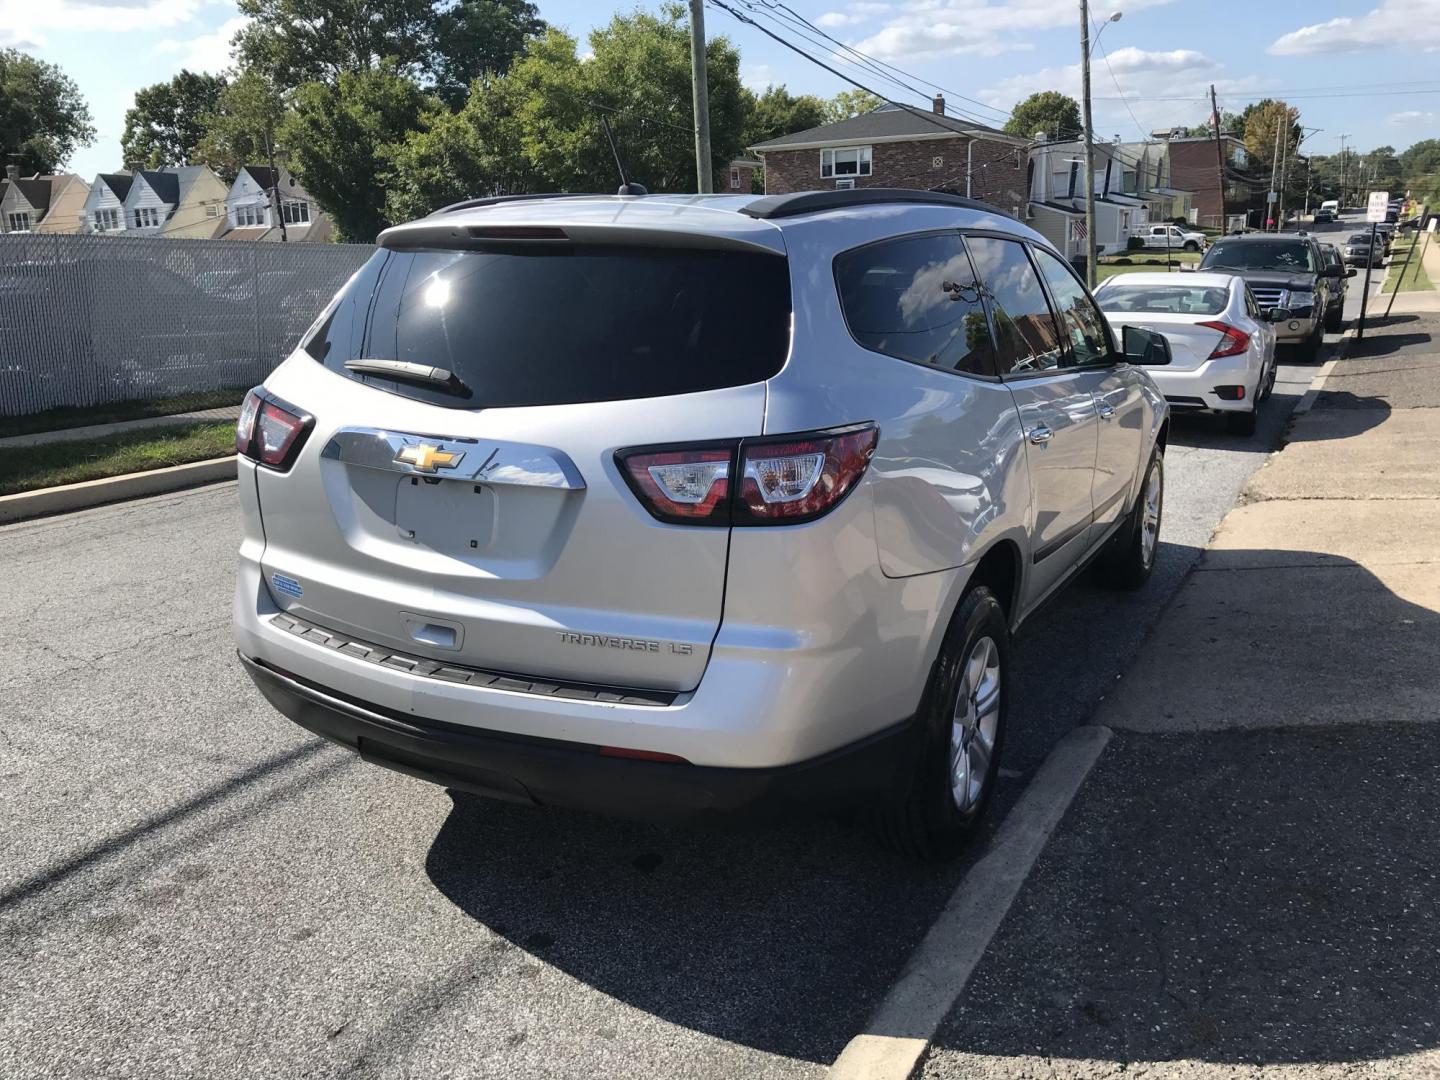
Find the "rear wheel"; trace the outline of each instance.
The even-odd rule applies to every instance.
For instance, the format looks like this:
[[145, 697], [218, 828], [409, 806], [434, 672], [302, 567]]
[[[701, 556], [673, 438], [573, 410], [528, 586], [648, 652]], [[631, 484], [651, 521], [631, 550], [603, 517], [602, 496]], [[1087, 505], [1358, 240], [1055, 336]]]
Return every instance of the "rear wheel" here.
[[921, 747], [905, 790], [875, 812], [876, 833], [886, 846], [922, 859], [939, 861], [957, 853], [985, 810], [992, 795], [1003, 739], [1008, 703], [1009, 634], [1004, 610], [987, 587], [978, 585], [967, 592], [955, 614], [923, 696], [919, 716]]
[[1183, 250], [1190, 252], [1199, 252], [1199, 246], [1197, 242], [1193, 241], [1186, 241], [1183, 246]]
[[1278, 376], [1278, 360], [1272, 355], [1267, 374], [1262, 375], [1261, 386], [1258, 393], [1257, 401], [1263, 402], [1269, 399], [1273, 392]]
[[1098, 568], [1102, 582], [1114, 588], [1135, 589], [1144, 583], [1153, 571], [1158, 545], [1158, 535], [1163, 511], [1164, 483], [1163, 453], [1158, 446], [1152, 454], [1136, 504], [1101, 558]]
[[1337, 333], [1341, 331], [1343, 327], [1343, 303], [1339, 303], [1334, 305], [1330, 312], [1327, 314], [1325, 322], [1325, 331], [1328, 333]]

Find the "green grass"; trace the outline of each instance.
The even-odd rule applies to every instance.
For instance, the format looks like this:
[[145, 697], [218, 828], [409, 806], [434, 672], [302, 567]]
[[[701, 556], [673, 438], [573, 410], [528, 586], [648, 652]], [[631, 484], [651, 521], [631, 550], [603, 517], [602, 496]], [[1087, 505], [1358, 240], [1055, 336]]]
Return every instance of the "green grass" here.
[[234, 454], [235, 426], [232, 421], [212, 421], [157, 430], [140, 430], [102, 440], [52, 443], [33, 447], [0, 449], [0, 496], [15, 493], [150, 470]]
[[1401, 291], [1424, 291], [1434, 288], [1423, 268], [1420, 249], [1415, 249], [1408, 268], [1404, 270], [1402, 280], [1402, 270], [1411, 245], [1423, 243], [1423, 235], [1406, 241], [1395, 241], [1390, 258], [1390, 273], [1387, 277], [1383, 293], [1390, 293]]
[[90, 407], [63, 407], [20, 416], [0, 418], [0, 437], [10, 436], [183, 413], [240, 404], [247, 390], [230, 388], [192, 393], [154, 400], [135, 400]]
[[[1097, 280], [1103, 280], [1114, 275], [1131, 272], [1164, 272], [1168, 269], [1165, 253], [1145, 250], [1132, 252], [1102, 258], [1097, 261]], [[1177, 271], [1180, 265], [1196, 266], [1202, 257], [1199, 253], [1178, 251], [1171, 254], [1169, 269]]]

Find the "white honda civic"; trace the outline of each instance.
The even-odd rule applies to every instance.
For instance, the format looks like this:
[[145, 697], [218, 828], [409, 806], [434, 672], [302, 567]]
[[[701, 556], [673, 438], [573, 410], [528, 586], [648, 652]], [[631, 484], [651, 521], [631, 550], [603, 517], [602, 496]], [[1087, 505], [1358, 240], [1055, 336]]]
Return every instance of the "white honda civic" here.
[[1126, 324], [1163, 333], [1171, 343], [1171, 365], [1147, 370], [1176, 413], [1206, 411], [1224, 414], [1231, 432], [1245, 436], [1255, 433], [1259, 406], [1270, 396], [1276, 379], [1275, 332], [1272, 323], [1291, 317], [1288, 309], [1277, 307], [1263, 313], [1242, 277], [1220, 273], [1131, 273], [1114, 276], [1100, 285], [1094, 295], [1117, 336]]

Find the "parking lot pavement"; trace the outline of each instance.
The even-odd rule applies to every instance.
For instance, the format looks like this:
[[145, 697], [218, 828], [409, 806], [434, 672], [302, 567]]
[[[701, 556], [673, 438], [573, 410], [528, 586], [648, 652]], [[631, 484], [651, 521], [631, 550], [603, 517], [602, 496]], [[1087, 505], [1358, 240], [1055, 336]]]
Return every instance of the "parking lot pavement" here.
[[[818, 1076], [860, 1027], [967, 868], [967, 859], [938, 870], [883, 853], [859, 829], [822, 819], [765, 829], [682, 832], [483, 802], [368, 766], [304, 734], [267, 707], [236, 666], [228, 628], [236, 527], [233, 486], [227, 486], [0, 528], [0, 621], [13, 628], [0, 662], [0, 1076], [103, 1077], [447, 1076], [628, 1077]], [[1081, 582], [1033, 623], [1016, 648], [1017, 697], [992, 829], [1058, 738], [1088, 718], [1114, 686], [1222, 515], [1272, 444], [1313, 368], [1286, 368], [1257, 438], [1239, 441], [1205, 418], [1178, 421], [1172, 437], [1163, 546], [1155, 579], [1137, 594], [1115, 595]]]

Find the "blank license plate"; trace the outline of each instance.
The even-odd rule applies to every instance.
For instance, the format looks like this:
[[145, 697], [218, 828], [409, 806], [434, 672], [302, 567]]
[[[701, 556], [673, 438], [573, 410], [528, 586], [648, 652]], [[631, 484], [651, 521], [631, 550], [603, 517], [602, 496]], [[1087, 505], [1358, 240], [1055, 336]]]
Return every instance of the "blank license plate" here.
[[433, 550], [460, 555], [486, 550], [492, 544], [495, 522], [495, 496], [490, 488], [468, 482], [443, 480], [430, 482], [414, 476], [400, 480], [396, 503], [396, 524], [400, 537]]

